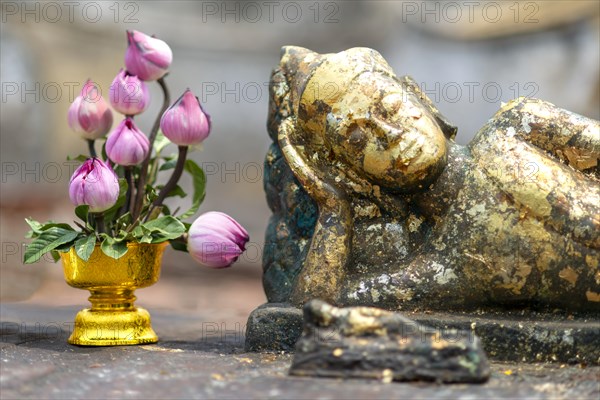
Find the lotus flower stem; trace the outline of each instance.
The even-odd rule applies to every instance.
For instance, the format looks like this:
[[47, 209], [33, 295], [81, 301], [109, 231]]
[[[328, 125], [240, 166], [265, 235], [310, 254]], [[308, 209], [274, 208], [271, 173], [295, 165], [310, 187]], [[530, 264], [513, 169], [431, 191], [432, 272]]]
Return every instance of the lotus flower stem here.
[[135, 186], [135, 180], [132, 167], [126, 167], [125, 170], [125, 176], [127, 180], [128, 184], [127, 203], [127, 211], [132, 211], [135, 205], [135, 196], [134, 192]]
[[96, 231], [99, 233], [105, 233], [106, 229], [105, 230], [104, 217], [104, 213], [94, 213], [94, 217], [96, 224]]
[[148, 170], [150, 161], [152, 154], [153, 144], [157, 136], [161, 118], [164, 112], [168, 109], [170, 102], [170, 94], [163, 76], [157, 80], [158, 83], [163, 91], [164, 99], [162, 107], [155, 121], [149, 136], [149, 143], [150, 143], [148, 155], [144, 160], [141, 166], [136, 195], [133, 209], [131, 211], [134, 222], [138, 217], [142, 209], [146, 182], [148, 175]]
[[129, 211], [131, 211], [135, 200], [134, 192], [133, 191], [135, 187], [135, 183], [133, 175], [132, 166], [128, 166], [124, 168], [124, 177], [127, 182], [128, 187], [126, 195], [126, 199], [125, 202], [119, 211], [119, 215], [123, 215]]
[[174, 170], [169, 180], [161, 190], [159, 194], [157, 199], [153, 203], [151, 209], [148, 215], [150, 215], [153, 209], [160, 206], [168, 194], [176, 187], [177, 183], [181, 177], [184, 167], [187, 155], [188, 146], [178, 146], [179, 152], [177, 162]]
[[95, 148], [95, 140], [91, 139], [87, 139], [88, 146], [90, 155], [91, 158], [97, 157], [96, 151]]

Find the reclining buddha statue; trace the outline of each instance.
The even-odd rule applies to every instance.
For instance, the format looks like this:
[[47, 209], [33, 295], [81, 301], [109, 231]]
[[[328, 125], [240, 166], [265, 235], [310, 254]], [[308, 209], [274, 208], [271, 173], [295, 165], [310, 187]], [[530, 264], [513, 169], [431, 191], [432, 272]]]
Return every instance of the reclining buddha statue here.
[[264, 287], [270, 302], [287, 302], [299, 306], [316, 297], [341, 306], [366, 305], [395, 310], [419, 309], [452, 310], [511, 308], [557, 309], [588, 312], [600, 311], [600, 122], [566, 111], [547, 102], [531, 98], [519, 98], [504, 104], [465, 147], [454, 142], [457, 130], [435, 107], [409, 76], [397, 77], [379, 53], [368, 48], [354, 48], [335, 54], [318, 54], [302, 47], [283, 47], [280, 64], [271, 75], [268, 131], [273, 141], [265, 160], [265, 188], [272, 215], [267, 232], [264, 253]]

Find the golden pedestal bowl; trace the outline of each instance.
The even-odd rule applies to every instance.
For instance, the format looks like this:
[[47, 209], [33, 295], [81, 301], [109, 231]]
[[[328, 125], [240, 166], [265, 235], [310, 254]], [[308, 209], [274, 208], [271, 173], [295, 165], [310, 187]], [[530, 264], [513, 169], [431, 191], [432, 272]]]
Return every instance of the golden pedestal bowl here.
[[73, 287], [90, 291], [91, 308], [82, 309], [76, 316], [73, 331], [67, 342], [71, 344], [85, 346], [106, 346], [156, 343], [158, 338], [151, 326], [150, 314], [145, 310], [134, 305], [136, 289], [147, 287], [157, 282], [159, 278], [163, 252], [169, 242], [157, 244], [128, 243], [128, 252], [117, 260], [105, 255], [97, 244], [88, 262], [78, 257], [73, 247], [69, 252], [61, 254], [66, 282]]

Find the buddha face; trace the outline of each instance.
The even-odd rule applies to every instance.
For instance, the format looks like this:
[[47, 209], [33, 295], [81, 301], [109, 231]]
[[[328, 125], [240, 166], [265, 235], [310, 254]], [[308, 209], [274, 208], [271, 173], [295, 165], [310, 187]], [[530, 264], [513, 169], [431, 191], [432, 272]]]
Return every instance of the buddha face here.
[[327, 115], [324, 141], [329, 145], [336, 157], [348, 165], [359, 174], [379, 185], [395, 191], [409, 192], [426, 188], [439, 174], [446, 164], [446, 139], [438, 124], [419, 100], [416, 95], [408, 91], [393, 77], [379, 73], [365, 72], [356, 78], [347, 90], [336, 99]]

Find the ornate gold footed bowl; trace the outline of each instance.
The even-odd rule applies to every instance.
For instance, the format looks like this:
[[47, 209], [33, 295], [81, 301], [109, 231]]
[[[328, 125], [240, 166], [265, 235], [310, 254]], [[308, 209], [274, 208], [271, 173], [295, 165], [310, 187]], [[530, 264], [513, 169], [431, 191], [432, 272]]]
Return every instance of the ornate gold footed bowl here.
[[117, 260], [105, 255], [97, 245], [87, 263], [78, 257], [73, 247], [69, 252], [61, 254], [66, 282], [73, 287], [90, 291], [91, 308], [82, 309], [76, 316], [73, 332], [68, 340], [69, 344], [84, 346], [108, 346], [156, 343], [158, 338], [151, 326], [150, 314], [145, 310], [134, 305], [136, 289], [147, 287], [157, 282], [159, 278], [162, 255], [168, 242], [157, 244], [149, 244], [129, 243], [127, 253]]

